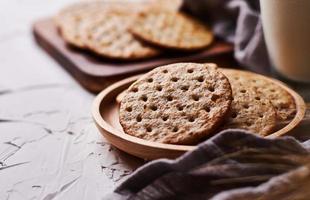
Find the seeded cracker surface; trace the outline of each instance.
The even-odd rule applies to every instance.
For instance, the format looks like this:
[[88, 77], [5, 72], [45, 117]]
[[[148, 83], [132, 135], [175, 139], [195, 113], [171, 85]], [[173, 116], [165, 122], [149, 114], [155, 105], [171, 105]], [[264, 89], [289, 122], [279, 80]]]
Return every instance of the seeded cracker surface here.
[[257, 88], [258, 91], [262, 93], [265, 97], [269, 98], [271, 102], [274, 106], [276, 108], [278, 120], [282, 121], [286, 121], [292, 119], [296, 113], [296, 105], [294, 100], [292, 96], [285, 90], [279, 86], [272, 83], [266, 80], [261, 79], [257, 79], [253, 85], [253, 86]]
[[[260, 94], [262, 99], [269, 99], [275, 108], [276, 110], [277, 117], [278, 123], [286, 122], [293, 118], [296, 113], [296, 106], [295, 102], [293, 98], [286, 90], [270, 81], [252, 73], [240, 71], [240, 73], [239, 71], [240, 76], [239, 80], [242, 82], [247, 82], [247, 87], [252, 87], [256, 89], [259, 94]], [[234, 72], [232, 72], [228, 70], [222, 72], [225, 73], [228, 77]]]
[[100, 19], [95, 20], [86, 27], [86, 31], [84, 31], [83, 37], [86, 44], [88, 48], [98, 54], [106, 57], [122, 59], [139, 59], [152, 57], [160, 53], [154, 48], [145, 45], [135, 38], [133, 36], [128, 30], [128, 26], [131, 22], [133, 16], [131, 12], [127, 10], [113, 10], [102, 15]]
[[132, 34], [127, 31], [128, 26], [132, 19], [133, 15], [145, 6], [144, 4], [133, 3], [91, 2], [86, 3], [81, 3], [66, 8], [61, 11], [56, 18], [56, 23], [60, 30], [62, 36], [66, 42], [76, 47], [90, 50], [101, 56], [110, 58], [130, 60], [148, 58], [156, 55], [160, 52], [151, 47], [146, 46], [132, 36]]
[[257, 91], [255, 87], [248, 87], [253, 77], [249, 77], [242, 73], [228, 70], [223, 72], [228, 78], [230, 82], [232, 88], [233, 94], [233, 99], [231, 107], [230, 115], [226, 120], [224, 124], [224, 129], [229, 128], [238, 128], [248, 130], [254, 133], [258, 133], [260, 135], [265, 136], [272, 132], [276, 126], [276, 122], [277, 118], [275, 109], [268, 97], [266, 97]]
[[120, 109], [120, 122], [123, 128], [126, 133], [146, 140], [164, 143], [179, 144], [194, 144], [214, 131], [223, 120], [229, 110], [232, 99], [232, 93], [229, 81], [217, 68], [214, 64], [177, 63], [156, 68], [143, 76], [128, 88], [121, 102]]
[[194, 50], [201, 49], [211, 44], [213, 40], [213, 35], [211, 31], [205, 25], [190, 17], [186, 15], [179, 12], [166, 11], [162, 10], [159, 11], [155, 9], [147, 12], [141, 12], [135, 19], [134, 23], [132, 23], [130, 27], [130, 31], [138, 38], [143, 40], [148, 43], [161, 47], [182, 50]]
[[80, 3], [74, 4], [65, 8], [59, 12], [55, 19], [56, 24], [59, 29], [62, 36], [66, 42], [73, 46], [80, 48], [85, 48], [84, 42], [83, 42], [81, 38], [81, 34], [83, 30], [84, 25], [88, 23], [88, 18], [95, 18], [97, 12], [98, 13], [106, 11], [107, 5], [97, 2], [89, 2], [87, 3]]

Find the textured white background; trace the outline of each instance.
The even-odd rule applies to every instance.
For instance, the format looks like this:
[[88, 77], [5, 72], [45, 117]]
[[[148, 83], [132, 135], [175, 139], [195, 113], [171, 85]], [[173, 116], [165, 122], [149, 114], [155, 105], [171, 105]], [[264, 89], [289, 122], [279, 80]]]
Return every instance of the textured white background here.
[[20, 200], [41, 199], [47, 200], [56, 199], [99, 199], [106, 193], [111, 191], [117, 183], [139, 165], [141, 161], [115, 149], [105, 142], [95, 127], [90, 115], [90, 108], [94, 96], [83, 89], [50, 57], [38, 47], [33, 38], [31, 30], [32, 23], [39, 18], [54, 15], [58, 10], [73, 0], [0, 0], [0, 7], [0, 199]]

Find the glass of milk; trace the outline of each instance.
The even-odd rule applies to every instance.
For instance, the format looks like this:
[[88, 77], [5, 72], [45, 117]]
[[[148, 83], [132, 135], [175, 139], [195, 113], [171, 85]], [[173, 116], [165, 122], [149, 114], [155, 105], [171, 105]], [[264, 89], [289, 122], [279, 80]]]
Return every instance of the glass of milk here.
[[310, 82], [310, 0], [260, 0], [261, 9], [261, 13], [266, 44], [272, 62], [277, 71], [283, 76], [292, 80], [304, 82]]

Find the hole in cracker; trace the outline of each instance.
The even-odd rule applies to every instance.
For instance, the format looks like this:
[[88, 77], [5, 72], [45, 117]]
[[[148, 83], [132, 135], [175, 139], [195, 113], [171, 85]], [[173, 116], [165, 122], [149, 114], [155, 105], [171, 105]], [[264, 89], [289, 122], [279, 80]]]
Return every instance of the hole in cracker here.
[[247, 90], [243, 89], [239, 91], [242, 93], [246, 93], [246, 91]]
[[178, 81], [178, 78], [174, 77], [173, 78], [172, 76], [171, 81], [176, 82]]
[[205, 105], [203, 109], [207, 112], [210, 112], [210, 107], [206, 105]]
[[259, 118], [263, 118], [263, 114], [259, 114]]
[[146, 131], [148, 132], [152, 132], [152, 128], [150, 127], [146, 127]]
[[162, 119], [163, 121], [167, 121], [169, 117], [167, 116], [163, 116]]
[[239, 77], [234, 77], [235, 80], [239, 80]]
[[188, 91], [189, 87], [190, 86], [182, 86], [181, 89], [183, 91]]
[[142, 120], [141, 116], [139, 114], [136, 118], [137, 123], [138, 122], [141, 122]]
[[164, 73], [168, 73], [168, 70], [164, 69], [166, 70], [161, 71]]
[[219, 97], [220, 96], [215, 94], [213, 95], [212, 95], [211, 99], [212, 101], [216, 101]]
[[170, 101], [174, 100], [173, 99], [173, 97], [169, 95], [168, 97], [167, 95], [167, 100]]
[[187, 72], [189, 73], [193, 73], [193, 69], [188, 69]]
[[258, 82], [256, 80], [252, 80], [253, 84], [254, 83]]
[[232, 117], [233, 119], [237, 117], [237, 113], [235, 112], [234, 111], [231, 115], [231, 119]]
[[131, 107], [127, 107], [126, 110], [126, 111], [131, 112], [132, 110], [132, 108]]
[[275, 92], [275, 90], [274, 89], [270, 89], [270, 92]]
[[172, 130], [173, 132], [177, 132], [179, 129], [176, 125]]
[[148, 99], [146, 95], [142, 95], [141, 98], [142, 101], [146, 102]]
[[133, 92], [138, 92], [138, 88], [134, 87], [130, 90]]
[[243, 107], [243, 108], [248, 109], [249, 107], [249, 105], [248, 104], [244, 104]]
[[194, 122], [195, 120], [196, 119], [192, 116], [191, 115], [188, 119], [189, 122]]
[[155, 111], [159, 108], [155, 105], [151, 105], [150, 108], [151, 110]]
[[204, 77], [202, 76], [201, 76], [197, 78], [198, 83], [199, 82], [203, 82], [204, 81]]
[[193, 96], [192, 94], [192, 99], [195, 101], [199, 101], [199, 96], [194, 94]]
[[259, 101], [260, 99], [261, 101], [261, 98], [257, 96], [257, 97], [254, 98]]
[[184, 110], [184, 106], [178, 105], [177, 107], [178, 111], [183, 111]]
[[207, 89], [211, 92], [214, 92], [215, 91], [214, 87], [211, 86]]
[[279, 108], [277, 109], [288, 109], [289, 107], [289, 105], [287, 104], [280, 104], [279, 106], [275, 106]]
[[147, 80], [149, 83], [153, 82], [153, 80], [154, 79], [150, 78]]
[[247, 125], [245, 126], [249, 126], [248, 127], [252, 125], [252, 124], [253, 123], [249, 122], [244, 123]]
[[156, 85], [156, 90], [158, 91], [162, 91], [162, 86], [158, 85], [157, 87]]

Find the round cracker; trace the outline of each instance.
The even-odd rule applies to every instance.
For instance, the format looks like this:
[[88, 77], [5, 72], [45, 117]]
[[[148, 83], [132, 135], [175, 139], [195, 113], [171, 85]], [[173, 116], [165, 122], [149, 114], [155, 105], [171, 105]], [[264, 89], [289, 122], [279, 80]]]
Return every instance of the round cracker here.
[[76, 47], [81, 48], [85, 48], [85, 45], [81, 38], [81, 33], [83, 32], [84, 26], [89, 22], [88, 18], [93, 18], [89, 20], [91, 21], [95, 18], [98, 13], [102, 13], [106, 9], [107, 5], [102, 2], [85, 2], [81, 3], [74, 4], [65, 8], [59, 12], [55, 19], [55, 22], [64, 40], [69, 44]]
[[[267, 79], [253, 73], [241, 71], [237, 74], [239, 74], [239, 81], [241, 81], [246, 82], [247, 86], [247, 87], [251, 87], [255, 88], [258, 93], [260, 94], [262, 99], [267, 98], [265, 99], [269, 99], [275, 108], [276, 109], [277, 119], [279, 123], [286, 122], [293, 118], [296, 112], [296, 105], [294, 100], [292, 96], [284, 89], [280, 86]], [[225, 70], [222, 72], [228, 76], [228, 77], [236, 73], [234, 72], [229, 70]]]
[[147, 47], [133, 37], [127, 30], [128, 23], [131, 21], [133, 15], [149, 6], [149, 3], [137, 2], [123, 2], [102, 1], [98, 2], [87, 2], [75, 4], [64, 9], [60, 12], [56, 18], [56, 23], [60, 31], [62, 36], [67, 43], [78, 48], [88, 49], [99, 55], [106, 57], [120, 59], [138, 59], [151, 57], [156, 55], [160, 52], [151, 47]]
[[276, 125], [277, 115], [274, 107], [268, 98], [263, 98], [261, 94], [253, 87], [249, 87], [249, 83], [251, 79], [248, 79], [248, 76], [244, 76], [242, 73], [233, 71], [224, 71], [224, 73], [228, 78], [231, 84], [233, 95], [233, 101], [232, 101], [230, 114], [223, 125], [224, 129], [231, 128], [235, 128], [244, 129], [260, 135], [265, 136], [272, 132]]
[[228, 80], [217, 68], [214, 64], [177, 63], [156, 68], [143, 76], [129, 87], [121, 102], [120, 109], [120, 122], [123, 128], [126, 133], [146, 140], [164, 143], [179, 144], [194, 144], [207, 136], [215, 130], [222, 122], [229, 110], [232, 99], [232, 91]]
[[211, 44], [213, 40], [213, 35], [211, 31], [206, 26], [194, 19], [184, 14], [167, 10], [158, 10], [154, 9], [146, 12], [142, 12], [137, 15], [135, 19], [134, 23], [132, 23], [129, 29], [136, 37], [142, 40], [151, 44], [165, 48], [169, 48], [179, 50], [195, 50], [204, 48]]
[[159, 54], [158, 50], [152, 47], [147, 46], [136, 39], [133, 36], [128, 30], [127, 28], [132, 19], [133, 13], [128, 10], [115, 10], [103, 13], [99, 19], [95, 20], [86, 27], [84, 33], [82, 37], [84, 42], [88, 48], [97, 54], [102, 56], [111, 58], [131, 60], [136, 59], [142, 59], [151, 57], [155, 56]]
[[278, 118], [278, 120], [283, 121], [287, 121], [291, 119], [295, 116], [296, 112], [296, 105], [294, 100], [292, 96], [285, 90], [281, 87], [265, 79], [252, 79], [253, 84], [257, 89], [260, 92], [266, 97], [269, 99], [276, 109]]

